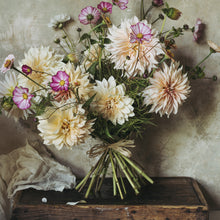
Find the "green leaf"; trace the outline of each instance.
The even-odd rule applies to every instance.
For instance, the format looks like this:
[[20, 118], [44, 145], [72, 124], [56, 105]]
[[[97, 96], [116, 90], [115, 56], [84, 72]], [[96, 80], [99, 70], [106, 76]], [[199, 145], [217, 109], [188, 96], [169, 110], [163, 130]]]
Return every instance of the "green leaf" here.
[[90, 42], [92, 45], [97, 43], [97, 41], [93, 39], [90, 39]]
[[104, 38], [104, 44], [110, 44], [111, 42], [112, 41], [108, 38]]
[[96, 71], [96, 66], [98, 65], [98, 61], [96, 61], [89, 67], [88, 72], [91, 73], [93, 75], [95, 75]]
[[90, 105], [94, 99], [96, 95], [95, 93], [91, 98], [90, 98], [83, 104], [83, 108], [84, 108], [88, 109], [90, 106]]
[[86, 39], [90, 39], [91, 37], [92, 36], [86, 33], [84, 33], [80, 38], [80, 42]]

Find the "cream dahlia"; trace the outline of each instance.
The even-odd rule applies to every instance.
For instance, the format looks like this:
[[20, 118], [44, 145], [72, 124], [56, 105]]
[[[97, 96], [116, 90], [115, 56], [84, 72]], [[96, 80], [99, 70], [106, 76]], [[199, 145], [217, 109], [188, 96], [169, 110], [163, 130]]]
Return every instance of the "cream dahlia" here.
[[125, 89], [126, 91], [124, 84], [121, 84], [116, 86], [116, 82], [113, 76], [111, 76], [108, 80], [104, 79], [101, 81], [96, 80], [97, 86], [94, 86], [94, 90], [95, 94], [96, 94], [95, 99], [91, 106], [94, 111], [101, 114], [103, 118], [104, 118], [111, 121], [115, 126], [117, 123], [121, 125], [125, 123], [125, 121], [128, 121], [128, 118], [134, 116], [134, 112], [133, 111], [134, 109], [132, 105], [134, 101], [133, 99], [126, 95], [125, 94]]
[[66, 91], [62, 91], [55, 93], [55, 99], [58, 101], [70, 99], [76, 99], [76, 92], [78, 89], [78, 95], [80, 99], [84, 101], [89, 99], [93, 94], [93, 87], [91, 83], [89, 81], [89, 74], [83, 72], [80, 66], [77, 66], [77, 68], [75, 68], [74, 64], [73, 64], [69, 62], [64, 66], [64, 70], [69, 77], [69, 89]]
[[137, 17], [132, 17], [134, 18], [122, 21], [121, 26], [119, 27], [113, 25], [109, 30], [109, 34], [108, 37], [111, 41], [111, 43], [105, 45], [106, 50], [110, 52], [112, 61], [115, 63], [115, 69], [125, 69], [125, 75], [128, 77], [134, 76], [138, 74], [143, 75], [146, 69], [150, 72], [158, 63], [156, 59], [157, 55], [164, 54], [162, 47], [157, 37], [157, 33], [155, 29], [151, 29], [151, 25], [145, 20], [141, 21], [142, 24], [147, 26], [151, 31], [151, 38], [147, 41], [140, 42], [136, 41], [135, 43], [130, 42], [130, 36], [133, 32], [131, 26], [138, 24], [139, 21]]
[[[39, 48], [30, 48], [28, 52], [26, 54], [25, 52], [25, 57], [20, 63], [19, 62], [21, 69], [23, 65], [27, 65], [32, 69], [32, 73], [28, 75], [29, 77], [30, 78], [36, 82], [44, 87], [48, 87], [48, 83], [50, 83], [52, 78], [52, 75], [55, 75], [58, 71], [62, 69], [64, 65], [62, 62], [63, 56], [59, 55], [58, 55], [52, 50], [48, 47], [43, 47], [43, 46]], [[37, 95], [47, 96], [47, 91], [41, 88], [33, 82], [28, 79], [22, 75], [19, 75], [19, 85], [29, 89], [29, 92], [32, 93], [38, 90]]]
[[44, 141], [44, 144], [49, 145], [55, 145], [56, 148], [60, 150], [64, 147], [72, 148], [72, 147], [81, 144], [79, 143], [84, 143], [85, 139], [89, 136], [92, 131], [93, 122], [92, 120], [88, 121], [83, 108], [82, 110], [81, 104], [77, 106], [72, 106], [69, 108], [61, 108], [57, 107], [56, 112], [54, 108], [50, 107], [47, 108], [44, 114], [38, 117], [39, 120], [38, 129], [41, 133], [40, 134]]
[[179, 63], [171, 63], [170, 67], [164, 63], [162, 70], [157, 70], [154, 74], [153, 78], [149, 80], [151, 85], [149, 86], [143, 91], [144, 103], [146, 106], [151, 105], [150, 112], [160, 113], [160, 116], [166, 114], [168, 118], [171, 113], [177, 114], [178, 110], [178, 107], [187, 97], [190, 91], [189, 81], [187, 75], [182, 73], [182, 67], [179, 67]]

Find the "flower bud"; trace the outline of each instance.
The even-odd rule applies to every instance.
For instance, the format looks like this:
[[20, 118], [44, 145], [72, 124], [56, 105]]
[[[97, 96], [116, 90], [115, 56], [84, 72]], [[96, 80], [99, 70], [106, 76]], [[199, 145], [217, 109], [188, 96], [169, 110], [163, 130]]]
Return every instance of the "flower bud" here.
[[178, 20], [182, 13], [182, 12], [175, 8], [166, 8], [162, 9], [165, 15], [166, 14], [170, 19], [174, 20]]
[[217, 76], [215, 75], [212, 77], [213, 81], [217, 81]]
[[71, 53], [67, 55], [68, 60], [74, 63], [75, 65], [78, 61], [78, 59], [76, 55], [77, 54]]
[[58, 38], [57, 37], [54, 41], [54, 43], [59, 44], [60, 43], [60, 39]]
[[153, 6], [158, 7], [162, 6], [164, 4], [163, 0], [153, 0], [152, 3]]
[[3, 109], [6, 111], [10, 111], [13, 106], [13, 104], [9, 102], [5, 101], [2, 105]]
[[31, 74], [32, 72], [32, 68], [27, 65], [22, 65], [22, 72], [26, 74], [27, 75]]
[[81, 32], [83, 30], [81, 28], [77, 28], [77, 32]]

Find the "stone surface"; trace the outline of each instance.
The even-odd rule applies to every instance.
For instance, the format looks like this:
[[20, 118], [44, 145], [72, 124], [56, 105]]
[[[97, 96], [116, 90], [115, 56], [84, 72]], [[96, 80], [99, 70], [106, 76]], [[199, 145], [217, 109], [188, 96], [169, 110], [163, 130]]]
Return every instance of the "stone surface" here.
[[[134, 156], [146, 169], [149, 175], [156, 176], [189, 176], [198, 180], [202, 185], [207, 195], [208, 200], [212, 208], [220, 208], [220, 190], [219, 186], [220, 178], [219, 168], [220, 154], [220, 124], [219, 120], [220, 114], [220, 99], [218, 95], [220, 91], [220, 83], [205, 79], [192, 82], [192, 92], [190, 97], [187, 101], [180, 109], [177, 115], [173, 115], [169, 118], [156, 116], [154, 122], [158, 125], [155, 127], [147, 127], [143, 140], [138, 140], [136, 150]], [[61, 34], [46, 27], [52, 17], [58, 14], [65, 13], [70, 14], [74, 20], [74, 26], [69, 27], [69, 31], [75, 39], [77, 36], [76, 30], [79, 26], [86, 30], [79, 23], [77, 19], [81, 9], [89, 4], [96, 6], [99, 1], [95, 0], [91, 2], [87, 1], [65, 0], [61, 1], [55, 0], [37, 0], [33, 1], [17, 0], [0, 0], [0, 10], [1, 14], [0, 25], [0, 64], [9, 53], [14, 53], [16, 57], [16, 65], [18, 60], [23, 58], [24, 52], [31, 46], [49, 45], [56, 47], [52, 42], [56, 35]], [[172, 0], [168, 0], [169, 5], [179, 8], [182, 12], [182, 18], [177, 21], [173, 21], [167, 20], [167, 24], [166, 28], [174, 26], [181, 26], [186, 23], [190, 26], [194, 25], [197, 18], [201, 18], [206, 25], [206, 34], [204, 39], [199, 45], [193, 41], [191, 31], [177, 41], [178, 49], [176, 52], [176, 59], [181, 57], [181, 61], [185, 64], [195, 65], [204, 57], [208, 54], [209, 50], [205, 40], [210, 39], [219, 44], [220, 34], [219, 27], [220, 13], [219, 15], [220, 1], [216, 0], [193, 0], [195, 1], [185, 0], [178, 1]], [[9, 152], [16, 147], [23, 146], [26, 138], [37, 139], [38, 137], [32, 128], [30, 129], [27, 123], [20, 124], [1, 116], [0, 119], [0, 136], [1, 140], [0, 147], [0, 153], [5, 153]], [[87, 143], [78, 147], [72, 151], [66, 150], [57, 151], [50, 147], [58, 159], [71, 166], [76, 173], [80, 175], [84, 175], [94, 161], [89, 159], [85, 153], [94, 142], [87, 141]], [[112, 17], [113, 22], [120, 23], [120, 18], [132, 16], [139, 13], [139, 6], [140, 1], [130, 0], [128, 10], [124, 11], [117, 9]], [[219, 78], [219, 54], [214, 54], [209, 60], [205, 62], [207, 76], [217, 75]], [[150, 21], [154, 20], [156, 14], [150, 14]], [[146, 9], [151, 1], [146, 1]], [[157, 23], [159, 29], [162, 23]]]

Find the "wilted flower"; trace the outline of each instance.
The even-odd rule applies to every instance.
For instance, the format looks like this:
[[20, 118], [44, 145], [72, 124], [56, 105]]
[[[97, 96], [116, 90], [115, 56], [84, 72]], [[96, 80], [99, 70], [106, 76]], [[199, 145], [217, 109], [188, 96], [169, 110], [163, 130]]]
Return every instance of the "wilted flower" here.
[[12, 65], [13, 67], [14, 60], [15, 58], [13, 54], [11, 54], [6, 57], [4, 62], [1, 68], [1, 72], [4, 73], [11, 69]]
[[182, 73], [182, 67], [178, 68], [179, 63], [171, 63], [170, 68], [163, 62], [163, 70], [157, 70], [154, 74], [153, 78], [150, 78], [150, 86], [146, 87], [143, 92], [144, 102], [143, 102], [146, 106], [151, 105], [150, 112], [160, 113], [160, 116], [166, 114], [168, 118], [171, 113], [177, 114], [178, 110], [178, 107], [187, 97], [190, 91], [189, 81], [187, 75]]
[[214, 43], [213, 41], [209, 40], [207, 42], [210, 48], [215, 52], [220, 53], [220, 46]]
[[124, 74], [128, 77], [134, 76], [138, 74], [143, 75], [147, 68], [148, 72], [149, 72], [158, 64], [158, 60], [155, 58], [160, 54], [164, 54], [164, 52], [158, 38], [156, 37], [157, 33], [155, 29], [151, 29], [150, 23], [149, 25], [145, 19], [141, 22], [150, 28], [151, 30], [151, 38], [147, 41], [143, 41], [140, 45], [138, 42], [134, 43], [130, 43], [130, 35], [132, 32], [131, 26], [137, 24], [139, 21], [137, 17], [133, 17], [135, 18], [125, 20], [121, 22], [121, 26], [117, 27], [113, 25], [109, 30], [109, 33], [108, 37], [111, 41], [111, 43], [105, 45], [106, 50], [111, 53], [110, 57], [115, 64], [115, 69], [120, 69], [125, 70]]
[[102, 2], [97, 5], [98, 10], [99, 9], [104, 13], [105, 13], [109, 12], [111, 15], [112, 11], [112, 4], [111, 3], [102, 1]]
[[27, 75], [31, 74], [32, 72], [32, 68], [27, 65], [22, 65], [22, 72], [26, 74]]
[[110, 120], [115, 126], [117, 123], [121, 125], [125, 123], [125, 121], [128, 121], [128, 118], [134, 116], [134, 112], [133, 111], [134, 109], [132, 105], [134, 101], [133, 99], [126, 95], [125, 94], [126, 89], [124, 85], [125, 84], [121, 84], [116, 86], [116, 82], [113, 76], [111, 76], [108, 80], [104, 79], [101, 81], [96, 80], [97, 86], [94, 87], [95, 96], [95, 100], [93, 101], [91, 106], [94, 111], [100, 113], [105, 120]]
[[59, 14], [61, 15], [56, 15], [55, 17], [51, 19], [50, 24], [49, 22], [48, 27], [51, 27], [56, 29], [57, 28], [61, 25], [60, 24], [64, 25], [66, 22], [70, 21], [71, 17], [69, 15], [63, 14]]
[[132, 34], [131, 32], [130, 37], [130, 42], [133, 43], [137, 42], [142, 43], [144, 41], [149, 41], [151, 38], [152, 37], [151, 30], [148, 26], [143, 23], [139, 22], [137, 24], [133, 25], [131, 25]]
[[170, 19], [174, 20], [178, 20], [182, 13], [182, 12], [175, 8], [165, 8], [161, 10], [165, 13], [163, 14], [166, 14]]
[[90, 24], [96, 24], [99, 19], [101, 14], [100, 13], [97, 8], [90, 6], [88, 6], [84, 8], [81, 11], [81, 12], [78, 17], [80, 22], [81, 23], [85, 25]]
[[123, 10], [127, 8], [128, 0], [112, 0], [113, 4], [117, 5], [121, 10]]
[[52, 77], [52, 83], [50, 83], [50, 87], [51, 87], [53, 91], [61, 91], [63, 90], [67, 91], [68, 90], [69, 82], [69, 75], [67, 75], [65, 71], [58, 71], [57, 74]]
[[195, 41], [197, 42], [202, 37], [204, 30], [205, 27], [201, 20], [201, 19], [198, 18], [195, 25], [193, 34], [194, 40]]
[[158, 7], [162, 6], [164, 4], [163, 0], [153, 0], [152, 3], [153, 6]]
[[14, 91], [13, 92], [13, 100], [15, 104], [16, 104], [19, 109], [25, 110], [29, 108], [30, 108], [31, 104], [31, 100], [34, 95], [30, 94], [28, 88], [19, 87], [15, 87]]
[[94, 123], [91, 119], [88, 121], [84, 110], [81, 105], [76, 106], [72, 106], [67, 109], [62, 108], [58, 107], [55, 112], [53, 107], [48, 107], [45, 112], [45, 113], [38, 117], [39, 120], [38, 129], [41, 133], [40, 134], [44, 141], [44, 144], [51, 145], [53, 144], [59, 150], [65, 147], [71, 148], [84, 142], [89, 136], [92, 131], [92, 127]]

